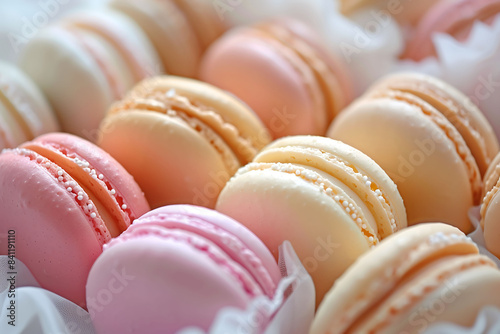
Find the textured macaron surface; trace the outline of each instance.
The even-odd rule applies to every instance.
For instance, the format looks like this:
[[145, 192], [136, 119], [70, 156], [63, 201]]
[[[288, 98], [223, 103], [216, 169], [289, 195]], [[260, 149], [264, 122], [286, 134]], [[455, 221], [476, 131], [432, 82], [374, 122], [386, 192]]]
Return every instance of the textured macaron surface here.
[[[262, 243], [249, 231], [230, 218], [209, 209], [186, 205], [173, 205], [156, 209], [142, 216], [123, 234], [106, 245], [103, 253], [92, 269], [87, 284], [87, 301], [91, 314], [95, 311], [94, 324], [99, 333], [115, 332], [127, 329], [133, 332], [144, 331], [150, 332], [161, 331], [173, 332], [188, 326], [197, 326], [205, 329], [209, 328], [217, 312], [223, 307], [229, 306], [244, 309], [253, 298], [264, 295], [272, 297], [280, 277], [278, 267], [272, 256]], [[110, 303], [101, 307], [99, 311], [92, 307], [99, 299], [99, 293], [116, 271], [125, 273], [131, 279], [114, 297]], [[154, 293], [156, 297], [154, 302], [148, 303], [142, 310], [137, 310], [134, 300], [143, 293]], [[126, 317], [123, 322], [111, 321], [116, 314], [135, 314], [135, 317]]]
[[100, 146], [107, 151], [125, 167], [135, 178], [144, 191], [152, 207], [158, 207], [166, 204], [189, 203], [212, 207], [221, 188], [239, 167], [250, 161], [257, 152], [271, 140], [267, 131], [255, 114], [235, 97], [212, 86], [195, 80], [177, 77], [159, 77], [142, 82], [123, 99], [112, 106], [107, 117], [101, 126]]

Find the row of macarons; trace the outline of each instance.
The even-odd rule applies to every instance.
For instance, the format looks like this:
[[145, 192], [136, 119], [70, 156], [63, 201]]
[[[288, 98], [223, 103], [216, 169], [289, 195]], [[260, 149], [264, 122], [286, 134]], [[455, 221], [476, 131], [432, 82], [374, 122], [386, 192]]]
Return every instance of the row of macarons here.
[[[432, 321], [446, 321], [469, 326], [484, 306], [499, 306], [500, 272], [493, 261], [479, 252], [477, 246], [456, 227], [440, 223], [425, 223], [407, 227], [404, 204], [395, 184], [371, 158], [344, 143], [326, 137], [294, 136], [277, 140], [260, 152], [253, 162], [242, 168], [223, 190], [216, 207], [218, 211], [194, 205], [168, 205], [151, 210], [144, 195], [129, 173], [106, 152], [84, 139], [64, 133], [54, 133], [41, 136], [14, 149], [6, 149], [0, 156], [0, 191], [1, 230], [16, 230], [16, 257], [28, 267], [42, 287], [74, 302], [88, 310], [98, 333], [132, 331], [144, 333], [174, 332], [190, 325], [208, 330], [220, 309], [227, 307], [246, 308], [256, 298], [273, 298], [282, 275], [277, 264], [278, 248], [285, 240], [289, 240], [312, 278], [315, 287], [317, 312], [310, 333], [341, 333], [360, 330], [377, 330], [383, 332], [416, 332], [421, 328], [408, 320], [408, 316], [450, 294], [455, 297]], [[261, 333], [272, 318], [271, 313], [254, 330]]]
[[[1, 129], [0, 147], [13, 147], [40, 134], [59, 129], [93, 141], [97, 140], [97, 129], [111, 103], [121, 98], [134, 85], [145, 78], [166, 73], [173, 75], [198, 78], [235, 94], [253, 109], [269, 130], [273, 138], [298, 134], [324, 135], [331, 121], [353, 98], [353, 86], [348, 64], [324, 48], [320, 36], [303, 24], [290, 19], [277, 19], [245, 27], [230, 28], [224, 24], [214, 4], [208, 1], [146, 1], [141, 4], [128, 0], [112, 0], [99, 10], [76, 12], [61, 19], [39, 33], [28, 43], [19, 60], [19, 67], [30, 79], [12, 69], [1, 66], [0, 78], [3, 92], [2, 124], [9, 124]], [[420, 59], [436, 54], [432, 46], [432, 36], [437, 32], [446, 32], [457, 38], [465, 38], [474, 20], [489, 22], [498, 12], [498, 1], [445, 0], [436, 4], [430, 1], [402, 5], [404, 12], [426, 14], [420, 18], [404, 19], [400, 24], [417, 24], [415, 35], [408, 42], [407, 58]], [[371, 1], [341, 2], [341, 10], [347, 15], [367, 6]], [[395, 19], [406, 17], [398, 12]], [[456, 14], [447, 15], [451, 7]], [[48, 104], [37, 90], [43, 92]], [[488, 115], [490, 120], [497, 120], [493, 115]], [[38, 88], [34, 87], [28, 80], [32, 80]]]

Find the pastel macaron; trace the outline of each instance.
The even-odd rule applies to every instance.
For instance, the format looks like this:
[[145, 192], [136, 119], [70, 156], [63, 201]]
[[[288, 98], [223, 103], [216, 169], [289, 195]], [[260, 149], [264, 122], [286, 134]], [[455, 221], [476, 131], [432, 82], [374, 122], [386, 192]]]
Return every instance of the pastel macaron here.
[[299, 21], [288, 19], [276, 19], [276, 20], [245, 27], [234, 28], [219, 39], [208, 49], [202, 60], [199, 76], [202, 80], [233, 93], [247, 103], [259, 116], [275, 138], [290, 135], [324, 135], [328, 125], [338, 112], [351, 101], [352, 89], [349, 74], [341, 61], [324, 49], [318, 36], [307, 26]]
[[99, 143], [100, 147], [107, 151], [129, 171], [144, 191], [147, 199], [153, 208], [169, 204], [195, 204], [213, 208], [218, 195], [225, 183], [240, 167], [251, 161], [257, 152], [271, 140], [266, 129], [251, 109], [232, 95], [208, 84], [192, 79], [170, 76], [150, 78], [140, 83], [122, 100], [114, 104], [110, 109], [107, 116], [101, 125]]
[[342, 141], [357, 148], [375, 160], [391, 177], [397, 185], [406, 206], [409, 225], [424, 222], [439, 221], [455, 225], [468, 234], [472, 228], [467, 214], [469, 207], [480, 204], [482, 188], [482, 176], [499, 150], [499, 144], [491, 126], [477, 107], [463, 94], [443, 81], [426, 75], [413, 73], [398, 73], [386, 77], [375, 83], [364, 96], [343, 111], [332, 124], [328, 132], [329, 137]]
[[500, 12], [500, 0], [449, 0], [447, 1], [440, 1], [425, 14], [420, 21], [408, 42], [402, 57], [418, 61], [436, 55], [436, 51], [433, 43], [433, 37], [438, 33], [447, 34], [460, 41], [466, 40], [473, 26], [476, 21], [482, 21], [486, 23], [492, 23], [494, 19]]
[[342, 275], [325, 297], [317, 312], [309, 334], [322, 333], [421, 333], [434, 323], [447, 322], [466, 327], [473, 325], [480, 310], [486, 306], [500, 306], [500, 271], [494, 262], [486, 256], [479, 254], [477, 246], [457, 228], [443, 223], [427, 223], [410, 227], [395, 234], [382, 241], [378, 246], [362, 256]]
[[4, 148], [12, 148], [17, 146], [42, 134], [59, 130], [59, 125], [55, 115], [43, 94], [29, 77], [14, 65], [0, 61], [0, 150]]
[[126, 14], [138, 24], [148, 36], [157, 50], [167, 74], [189, 77], [196, 77], [200, 60], [205, 49], [226, 30], [226, 26], [221, 15], [216, 11], [216, 4], [210, 1], [202, 0], [166, 0], [162, 1], [148, 0], [139, 2], [132, 0], [112, 0], [109, 5], [114, 9]]
[[[91, 266], [101, 252], [104, 244], [124, 231], [134, 219], [148, 211], [149, 207], [142, 192], [133, 179], [113, 158], [93, 144], [76, 136], [60, 133], [52, 133], [41, 136], [14, 149], [5, 149], [0, 155], [0, 231], [14, 230], [19, 237], [16, 240], [16, 257], [28, 267], [40, 286], [65, 298], [81, 306], [85, 307], [85, 283]], [[7, 244], [7, 233], [0, 237], [3, 245]], [[5, 246], [0, 252], [4, 255], [8, 252]]]
[[163, 73], [163, 67], [156, 51], [148, 38], [132, 20], [122, 14], [108, 10], [77, 12], [40, 31], [26, 46], [19, 62], [20, 67], [29, 75], [47, 97], [55, 112], [64, 131], [95, 141], [97, 137], [97, 129], [109, 106], [124, 95], [128, 89], [144, 78]]
[[348, 17], [354, 17], [362, 12], [370, 12], [370, 17], [380, 23], [380, 20], [387, 20], [387, 16], [392, 16], [397, 22], [404, 26], [412, 25], [416, 25], [427, 12], [437, 3], [445, 1], [455, 1], [453, 0], [431, 0], [409, 1], [376, 0], [339, 0], [339, 9], [341, 13]]
[[486, 247], [489, 251], [499, 258], [500, 258], [500, 221], [499, 217], [500, 201], [499, 193], [500, 187], [500, 154], [498, 154], [490, 165], [484, 177], [484, 181], [483, 196], [480, 213], [481, 215], [481, 226], [483, 230]]
[[277, 140], [266, 147], [254, 158], [253, 162], [241, 168], [222, 190], [216, 205], [217, 210], [239, 221], [257, 235], [278, 259], [278, 246], [285, 240], [290, 241], [303, 264], [310, 274], [315, 284], [317, 305], [338, 277], [362, 254], [378, 244], [382, 239], [407, 226], [405, 208], [395, 184], [375, 162], [359, 151], [341, 142], [324, 137], [310, 136], [292, 136]]
[[[281, 277], [278, 266], [270, 252], [258, 238], [235, 220], [213, 210], [189, 205], [172, 205], [156, 209], [138, 218], [128, 230], [105, 246], [105, 250], [92, 267], [87, 282], [87, 304], [97, 333], [174, 333], [185, 327], [193, 326], [208, 330], [218, 312], [226, 306], [244, 310], [255, 297], [264, 296], [272, 298]], [[116, 279], [117, 274], [123, 278], [119, 283]], [[266, 321], [259, 321], [262, 327], [266, 326]], [[260, 333], [264, 328], [257, 328]]]

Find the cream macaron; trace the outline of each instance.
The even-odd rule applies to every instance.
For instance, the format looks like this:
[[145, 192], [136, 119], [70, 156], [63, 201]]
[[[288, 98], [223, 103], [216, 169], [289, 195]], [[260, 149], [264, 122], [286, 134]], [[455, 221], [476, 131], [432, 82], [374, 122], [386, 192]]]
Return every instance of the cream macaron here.
[[492, 162], [485, 175], [484, 178], [483, 198], [480, 211], [481, 217], [481, 225], [484, 233], [484, 237], [487, 249], [500, 259], [500, 198], [499, 194], [500, 186], [500, 154], [498, 154]]
[[163, 73], [162, 64], [153, 46], [147, 37], [133, 21], [124, 15], [109, 10], [76, 12], [43, 30], [27, 44], [20, 61], [20, 66], [34, 81], [46, 96], [58, 117], [63, 131], [68, 132], [95, 141], [97, 128], [110, 105], [121, 97], [137, 82], [147, 77]]
[[376, 247], [359, 258], [337, 281], [325, 297], [317, 312], [309, 333], [313, 334], [356, 333], [420, 333], [433, 323], [448, 322], [463, 326], [472, 326], [480, 310], [487, 305], [500, 307], [500, 271], [492, 260], [485, 256], [479, 254], [477, 246], [457, 228], [443, 223], [426, 223], [407, 228], [385, 239]]
[[378, 82], [362, 97], [341, 113], [328, 130], [328, 136], [342, 141], [357, 148], [375, 160], [391, 177], [396, 183], [406, 205], [409, 225], [421, 222], [440, 221], [455, 225], [465, 232], [470, 232], [472, 228], [466, 213], [471, 206], [479, 204], [481, 197], [481, 177], [499, 150], [499, 144], [491, 126], [477, 107], [463, 94], [449, 85], [437, 79], [423, 74], [409, 73], [401, 73], [387, 76]]
[[14, 65], [0, 61], [0, 150], [4, 148], [13, 148], [44, 133], [58, 131], [59, 125], [51, 107], [48, 103], [45, 97], [34, 83], [28, 76]]
[[123, 99], [112, 106], [100, 129], [99, 145], [121, 163], [134, 177], [145, 193], [146, 197], [153, 208], [169, 204], [195, 204], [208, 207], [213, 207], [220, 191], [230, 177], [242, 166], [251, 161], [257, 152], [271, 140], [269, 134], [256, 115], [242, 102], [230, 94], [210, 85], [193, 79], [171, 76], [152, 78], [141, 82]]
[[329, 124], [339, 111], [350, 102], [352, 94], [350, 78], [341, 60], [337, 59], [323, 48], [318, 36], [307, 26], [299, 21], [281, 18], [247, 27], [234, 28], [214, 43], [207, 51], [201, 64], [199, 77], [203, 80], [233, 93], [247, 103], [259, 116], [275, 138], [291, 135], [324, 135]]
[[157, 49], [167, 73], [180, 76], [195, 77], [197, 72], [200, 60], [205, 49], [225, 31], [226, 26], [216, 10], [214, 2], [203, 0], [145, 0], [138, 2], [134, 0], [112, 0], [109, 5], [116, 10], [120, 11], [132, 18], [144, 31]]
[[382, 239], [406, 226], [406, 215], [404, 206], [395, 184], [375, 162], [359, 151], [341, 142], [324, 137], [310, 136], [293, 136], [280, 139], [272, 143], [260, 152], [251, 163], [245, 166], [226, 184], [217, 201], [216, 209], [238, 220], [258, 236], [278, 259], [278, 246], [285, 240], [290, 241], [305, 267], [312, 276], [316, 289], [316, 300], [318, 304], [337, 278], [363, 253], [379, 243]]

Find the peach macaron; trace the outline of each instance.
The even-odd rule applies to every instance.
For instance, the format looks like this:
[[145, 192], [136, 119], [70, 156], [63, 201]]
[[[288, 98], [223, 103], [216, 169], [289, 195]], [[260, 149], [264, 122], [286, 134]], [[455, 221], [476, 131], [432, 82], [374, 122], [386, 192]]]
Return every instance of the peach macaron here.
[[491, 126], [478, 108], [463, 94], [443, 81], [426, 75], [414, 73], [400, 73], [387, 76], [378, 82], [362, 97], [342, 112], [332, 124], [327, 135], [342, 141], [359, 149], [377, 162], [397, 184], [406, 206], [409, 225], [423, 222], [442, 221], [456, 226], [467, 233], [473, 228], [468, 219], [468, 209], [481, 201], [482, 177], [493, 159], [499, 151], [499, 144]]
[[126, 97], [112, 106], [100, 128], [99, 146], [108, 152], [130, 172], [144, 191], [150, 205], [154, 208], [169, 204], [194, 204], [213, 208], [218, 194], [227, 181], [239, 168], [252, 160], [256, 153], [270, 141], [269, 133], [251, 109], [232, 95], [208, 84], [193, 79], [171, 76], [163, 76], [145, 80], [132, 89]]
[[247, 103], [259, 116], [275, 138], [291, 135], [324, 135], [328, 125], [338, 112], [351, 101], [352, 91], [349, 74], [342, 62], [323, 48], [318, 36], [304, 23], [290, 19], [276, 19], [276, 20], [245, 27], [234, 28], [214, 43], [207, 51], [202, 61], [199, 75], [200, 79], [233, 93]]

